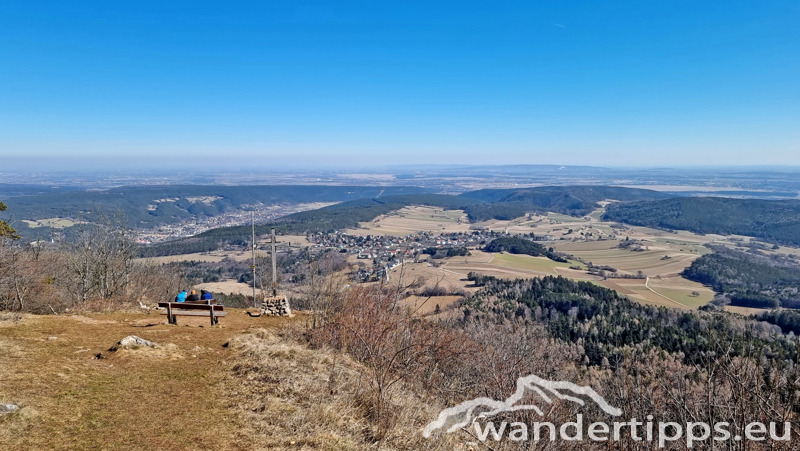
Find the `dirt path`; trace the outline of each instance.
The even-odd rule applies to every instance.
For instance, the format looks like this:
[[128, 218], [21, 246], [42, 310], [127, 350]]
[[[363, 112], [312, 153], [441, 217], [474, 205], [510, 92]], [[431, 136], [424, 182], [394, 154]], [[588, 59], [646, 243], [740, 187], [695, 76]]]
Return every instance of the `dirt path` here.
[[[276, 327], [286, 320], [278, 318], [250, 318], [241, 310], [232, 310], [219, 326], [209, 327], [204, 320], [179, 318], [179, 326], [167, 326], [159, 312], [131, 314], [120, 313], [79, 316], [26, 316], [22, 322], [0, 326], [0, 401], [18, 404], [21, 408], [18, 413], [0, 417], [0, 441], [5, 449], [52, 449], [165, 450], [206, 449], [210, 450], [251, 449], [253, 445], [236, 436], [240, 426], [230, 412], [220, 388], [221, 377], [232, 365], [225, 343], [249, 327]], [[111, 346], [127, 335], [136, 335], [162, 345], [158, 350], [144, 349], [109, 352]]]
[[645, 282], [645, 286], [648, 290], [665, 299], [681, 307], [682, 308], [686, 308], [689, 307], [676, 301], [670, 298], [655, 291], [651, 288], [649, 286], [649, 277], [647, 277]]

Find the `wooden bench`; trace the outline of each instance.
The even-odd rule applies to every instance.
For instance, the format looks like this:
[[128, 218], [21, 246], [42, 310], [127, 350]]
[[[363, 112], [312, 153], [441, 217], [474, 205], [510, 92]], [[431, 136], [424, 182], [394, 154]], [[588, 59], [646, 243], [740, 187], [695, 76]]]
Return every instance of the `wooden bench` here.
[[177, 316], [206, 316], [210, 317], [212, 326], [218, 323], [219, 318], [227, 315], [227, 312], [224, 312], [224, 306], [217, 304], [212, 304], [208, 301], [201, 301], [197, 302], [161, 302], [157, 305], [167, 309], [160, 314], [168, 316], [168, 324], [177, 325]]

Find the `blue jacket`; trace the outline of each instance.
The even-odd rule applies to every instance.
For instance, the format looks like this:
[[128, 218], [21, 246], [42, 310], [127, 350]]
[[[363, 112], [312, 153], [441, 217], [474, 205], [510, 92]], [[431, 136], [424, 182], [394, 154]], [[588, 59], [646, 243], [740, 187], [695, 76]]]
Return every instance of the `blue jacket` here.
[[186, 291], [181, 291], [176, 297], [175, 301], [178, 302], [185, 302], [187, 295]]
[[212, 294], [209, 292], [207, 292], [202, 295], [201, 299], [206, 300], [212, 300], [213, 298]]

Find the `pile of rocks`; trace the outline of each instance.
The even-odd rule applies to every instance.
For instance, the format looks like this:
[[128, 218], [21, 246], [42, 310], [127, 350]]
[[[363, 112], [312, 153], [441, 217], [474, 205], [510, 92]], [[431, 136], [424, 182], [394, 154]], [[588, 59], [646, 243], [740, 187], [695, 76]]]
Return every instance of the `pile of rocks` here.
[[128, 336], [119, 341], [116, 345], [109, 349], [109, 351], [116, 351], [120, 349], [136, 349], [142, 347], [157, 348], [158, 345], [150, 341], [144, 339], [137, 336]]
[[288, 300], [285, 296], [278, 296], [274, 297], [266, 297], [262, 303], [261, 310], [261, 315], [274, 316], [291, 316], [291, 311]]

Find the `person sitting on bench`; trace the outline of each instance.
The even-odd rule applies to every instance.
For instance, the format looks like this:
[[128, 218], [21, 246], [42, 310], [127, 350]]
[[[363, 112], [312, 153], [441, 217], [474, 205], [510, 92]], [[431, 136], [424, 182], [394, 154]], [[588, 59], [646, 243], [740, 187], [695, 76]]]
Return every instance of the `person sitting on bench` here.
[[201, 300], [213, 300], [213, 295], [209, 292], [205, 290], [201, 290]]
[[176, 296], [175, 301], [176, 302], [185, 302], [187, 297], [187, 294], [185, 290], [183, 290]]
[[200, 297], [196, 294], [195, 290], [191, 290], [191, 294], [187, 297], [186, 298], [186, 302], [196, 302], [200, 300]]

